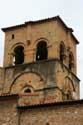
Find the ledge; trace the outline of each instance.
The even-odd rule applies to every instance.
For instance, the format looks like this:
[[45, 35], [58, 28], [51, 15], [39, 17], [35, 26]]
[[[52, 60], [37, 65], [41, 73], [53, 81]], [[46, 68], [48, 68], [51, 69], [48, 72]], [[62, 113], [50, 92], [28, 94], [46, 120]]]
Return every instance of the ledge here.
[[19, 98], [18, 94], [7, 94], [3, 95], [0, 95], [0, 101], [10, 100], [14, 99], [18, 99]]
[[65, 105], [69, 106], [81, 104], [83, 105], [83, 98], [82, 100], [78, 100], [68, 101], [57, 102], [51, 103], [47, 103], [34, 105], [22, 106], [17, 106], [18, 111], [19, 110], [23, 110], [36, 108], [40, 108], [41, 107], [42, 108], [47, 107], [60, 106], [67, 106]]

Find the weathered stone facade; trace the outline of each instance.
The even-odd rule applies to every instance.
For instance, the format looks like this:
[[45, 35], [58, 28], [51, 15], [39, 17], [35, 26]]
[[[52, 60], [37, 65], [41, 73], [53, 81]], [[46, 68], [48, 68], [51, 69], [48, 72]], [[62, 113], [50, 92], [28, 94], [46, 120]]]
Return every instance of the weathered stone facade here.
[[62, 102], [54, 104], [41, 105], [37, 106], [33, 107], [35, 106], [29, 107], [21, 107], [17, 109], [20, 111], [20, 125], [28, 125], [26, 124], [33, 125], [83, 125], [83, 100], [79, 100], [81, 101], [67, 102]]
[[[77, 75], [76, 49], [76, 45], [79, 43], [73, 34], [73, 31], [70, 27], [69, 29], [58, 15], [57, 17], [55, 17], [43, 20], [27, 22], [23, 24], [11, 27], [1, 29], [5, 32], [5, 39], [4, 60], [4, 67], [0, 69], [0, 94], [2, 101], [0, 101], [3, 106], [2, 105], [1, 111], [2, 111], [6, 112], [5, 113], [4, 119], [6, 116], [7, 112], [10, 112], [10, 116], [14, 111], [16, 114], [16, 121], [7, 122], [3, 120], [2, 116], [1, 115], [2, 122], [0, 121], [2, 125], [16, 124], [20, 125], [24, 125], [28, 124], [31, 125], [33, 124], [42, 125], [46, 124], [49, 125], [49, 123], [45, 123], [46, 116], [49, 122], [50, 117], [50, 107], [45, 108], [46, 106], [44, 108], [35, 109], [35, 110], [32, 108], [28, 115], [28, 111], [28, 110], [24, 111], [24, 109], [21, 113], [21, 107], [23, 106], [25, 107], [33, 105], [47, 105], [52, 103], [53, 104], [59, 104], [58, 102], [70, 100], [77, 100], [80, 98], [79, 91], [79, 80], [76, 75]], [[56, 116], [54, 107], [52, 107], [52, 109], [53, 115], [52, 113], [53, 118]], [[15, 95], [17, 95], [16, 102], [18, 103], [15, 103], [15, 97], [14, 100], [9, 98]], [[40, 122], [40, 120], [36, 122], [34, 119], [37, 120], [36, 117], [39, 119], [42, 117]], [[6, 105], [5, 101], [6, 97], [8, 99], [7, 102], [8, 104]], [[60, 106], [63, 107], [63, 115], [65, 111], [64, 106]], [[54, 118], [54, 122], [51, 122], [51, 124], [54, 124], [55, 120]], [[37, 117], [35, 113], [35, 112], [37, 112]], [[6, 110], [7, 106], [8, 105], [8, 109]], [[26, 114], [29, 117], [27, 118]], [[44, 112], [45, 110], [46, 108], [46, 112]], [[71, 108], [73, 108], [72, 105]], [[35, 117], [33, 115], [34, 113]], [[68, 109], [69, 111], [69, 106]], [[8, 118], [9, 120], [9, 115]]]
[[0, 96], [0, 125], [17, 125], [18, 121], [18, 113], [16, 108], [17, 106], [18, 100], [18, 96], [16, 95], [9, 96], [11, 95], [7, 96]]
[[83, 100], [66, 101], [62, 102], [48, 103], [35, 105], [19, 106], [18, 102], [19, 96], [17, 95], [8, 95], [4, 96], [0, 96], [0, 125], [28, 125], [26, 124], [33, 125], [75, 125], [82, 125], [83, 123]]

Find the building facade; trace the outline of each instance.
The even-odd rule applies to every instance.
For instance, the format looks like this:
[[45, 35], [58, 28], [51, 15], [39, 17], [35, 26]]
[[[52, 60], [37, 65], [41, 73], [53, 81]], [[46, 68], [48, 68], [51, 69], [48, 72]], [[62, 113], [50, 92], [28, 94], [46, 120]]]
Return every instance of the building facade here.
[[[0, 93], [1, 113], [1, 117], [0, 121], [2, 125], [11, 125], [9, 124], [16, 125], [28, 125], [26, 124], [33, 125], [45, 125], [58, 125], [57, 120], [55, 121], [54, 117], [59, 116], [55, 113], [59, 113], [62, 112], [66, 110], [63, 105], [65, 105], [69, 108], [67, 110], [75, 108], [67, 105], [69, 104], [76, 105], [76, 104], [80, 105], [82, 101], [75, 101], [80, 99], [79, 88], [79, 84], [80, 80], [77, 76], [77, 62], [76, 47], [79, 42], [73, 34], [73, 30], [66, 25], [59, 16], [42, 20], [26, 22], [23, 24], [15, 26], [4, 28], [2, 29], [5, 33], [4, 61], [3, 68], [0, 68]], [[61, 109], [57, 109], [57, 112], [55, 111], [56, 107], [61, 107]], [[51, 115], [51, 120], [53, 119], [54, 120], [49, 122], [50, 117]], [[52, 115], [50, 114], [51, 112], [52, 110]], [[12, 112], [14, 114], [11, 116]], [[62, 115], [60, 117], [63, 119]], [[9, 114], [8, 118], [7, 114]], [[6, 112], [5, 114], [3, 113]], [[5, 115], [4, 117], [2, 116]], [[64, 123], [65, 124], [66, 120]]]

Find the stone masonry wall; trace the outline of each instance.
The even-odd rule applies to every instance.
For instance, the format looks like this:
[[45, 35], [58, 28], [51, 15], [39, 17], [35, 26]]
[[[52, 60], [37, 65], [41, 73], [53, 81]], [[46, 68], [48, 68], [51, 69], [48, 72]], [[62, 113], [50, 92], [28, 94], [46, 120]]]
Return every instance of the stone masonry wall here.
[[1, 95], [3, 87], [4, 81], [4, 68], [0, 67], [0, 95]]
[[[50, 88], [57, 87], [61, 89], [62, 90], [63, 90], [63, 86], [65, 82], [65, 80], [64, 82], [66, 76], [69, 76], [69, 72], [68, 71], [64, 66], [63, 70], [61, 66], [59, 63], [59, 61], [55, 60], [50, 60], [46, 61], [41, 61], [37, 63], [33, 63], [25, 65], [26, 64], [13, 68], [15, 67], [6, 68], [5, 71], [5, 81], [3, 90], [3, 94], [10, 93], [14, 94], [17, 93], [21, 93], [25, 86], [32, 86], [34, 89], [34, 91], [39, 93], [39, 91], [43, 90], [45, 88]], [[79, 98], [79, 81], [74, 75], [70, 73], [70, 77], [73, 82], [75, 89], [76, 94], [77, 92], [77, 98]], [[50, 93], [50, 90], [54, 90], [53, 89], [49, 89], [49, 92]], [[55, 96], [55, 94], [51, 94], [53, 96]], [[44, 91], [45, 93], [49, 93], [48, 92]]]
[[13, 99], [13, 96], [11, 100], [9, 96], [9, 99], [6, 99], [7, 97], [2, 100], [1, 99], [3, 97], [0, 97], [0, 121], [0, 125], [17, 125], [18, 121], [18, 116], [16, 106], [17, 106], [17, 102], [16, 99]]
[[[72, 36], [70, 31], [68, 32], [66, 28], [58, 21], [51, 20], [51, 21], [44, 22], [35, 24], [29, 24], [25, 26], [17, 28], [13, 28], [5, 33], [5, 42], [4, 59], [4, 64], [5, 68], [7, 66], [13, 65], [14, 49], [17, 46], [22, 45], [24, 48], [24, 63], [26, 63], [36, 61], [36, 51], [38, 42], [43, 41], [45, 41], [47, 43], [48, 55], [48, 59], [54, 58], [58, 58], [59, 60], [59, 55], [60, 45], [61, 41], [63, 41], [65, 45], [66, 51], [66, 58], [64, 62], [68, 67], [68, 58], [69, 52], [68, 50], [72, 51], [74, 58], [74, 67], [73, 72], [76, 74], [76, 42], [71, 36]], [[14, 34], [15, 39], [12, 39], [12, 34]]]
[[83, 104], [76, 104], [72, 105], [74, 104], [70, 105], [72, 104], [64, 105], [66, 104], [62, 105], [63, 104], [59, 105], [56, 105], [55, 103], [55, 106], [42, 106], [44, 107], [39, 106], [31, 109], [24, 108], [27, 110], [22, 110], [21, 114], [21, 118], [20, 125], [83, 125]]

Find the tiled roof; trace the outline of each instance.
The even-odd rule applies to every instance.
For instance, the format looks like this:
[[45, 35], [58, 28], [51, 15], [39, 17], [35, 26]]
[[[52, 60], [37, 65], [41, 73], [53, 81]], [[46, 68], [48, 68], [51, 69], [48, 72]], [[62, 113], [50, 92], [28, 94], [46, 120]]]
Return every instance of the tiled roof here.
[[29, 109], [43, 107], [49, 107], [58, 106], [62, 106], [69, 105], [67, 106], [74, 105], [83, 104], [83, 100], [74, 100], [70, 101], [66, 101], [58, 102], [49, 103], [37, 104], [24, 106], [17, 106], [17, 109], [20, 109], [18, 110], [23, 109], [24, 110]]
[[11, 99], [18, 99], [19, 98], [18, 94], [3, 94], [5, 95], [0, 95], [0, 101], [3, 100], [3, 101]]
[[[22, 110], [29, 109], [42, 107], [46, 107], [59, 106], [63, 106], [68, 105], [66, 106], [74, 105], [83, 104], [83, 99], [79, 100], [75, 100], [65, 101], [58, 102], [48, 103], [40, 103], [28, 105], [22, 106], [24, 105], [19, 105], [18, 104], [17, 109], [24, 109]], [[13, 99], [17, 99], [18, 100], [19, 99], [19, 95], [17, 94], [7, 94], [3, 95], [0, 95], [0, 101], [3, 101]]]

